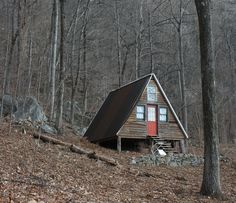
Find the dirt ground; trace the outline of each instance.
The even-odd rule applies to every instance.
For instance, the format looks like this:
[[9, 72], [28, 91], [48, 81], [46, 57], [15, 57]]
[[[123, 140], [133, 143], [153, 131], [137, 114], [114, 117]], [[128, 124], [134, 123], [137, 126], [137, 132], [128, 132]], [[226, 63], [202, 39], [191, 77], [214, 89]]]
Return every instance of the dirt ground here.
[[[10, 135], [9, 132], [8, 124], [1, 124], [0, 131], [0, 202], [27, 202], [31, 200], [35, 200], [35, 202], [54, 202], [58, 203], [71, 202], [140, 202], [169, 202], [173, 203], [182, 202], [188, 203], [197, 202], [207, 203], [220, 202], [215, 199], [201, 196], [199, 193], [202, 175], [202, 166], [194, 167], [177, 167], [173, 168], [164, 166], [134, 166], [129, 164], [130, 158], [142, 155], [136, 152], [123, 152], [119, 154], [116, 151], [103, 148], [71, 135], [66, 135], [60, 139], [71, 142], [78, 145], [95, 150], [97, 153], [107, 155], [117, 160], [121, 166], [112, 166], [100, 161], [93, 160], [83, 155], [76, 154], [71, 152], [65, 147], [48, 144], [32, 138], [32, 131], [22, 135], [19, 129], [13, 127]], [[223, 194], [228, 198], [225, 202], [236, 203], [236, 160], [231, 159], [236, 157], [236, 146], [223, 146], [221, 152], [231, 158], [229, 162], [221, 162], [221, 179]], [[199, 154], [202, 150], [195, 150]]]

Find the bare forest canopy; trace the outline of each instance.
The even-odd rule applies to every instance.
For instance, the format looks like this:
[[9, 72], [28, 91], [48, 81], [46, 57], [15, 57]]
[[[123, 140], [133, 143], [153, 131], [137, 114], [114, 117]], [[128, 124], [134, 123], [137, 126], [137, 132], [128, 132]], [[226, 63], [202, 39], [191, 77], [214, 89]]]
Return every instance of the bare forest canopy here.
[[[43, 106], [48, 115], [51, 116], [52, 96], [55, 95], [53, 111], [58, 108], [62, 88], [64, 89], [63, 108], [68, 110], [67, 117], [70, 122], [82, 127], [87, 125], [110, 91], [139, 77], [152, 72], [156, 74], [180, 118], [181, 118], [191, 138], [192, 143], [202, 144], [202, 133], [203, 129], [202, 116], [200, 61], [197, 14], [195, 8], [194, 1], [189, 0], [52, 0], [0, 0], [0, 87], [1, 95], [10, 94], [16, 97], [35, 96]], [[214, 0], [212, 11], [214, 44], [215, 50], [214, 54], [216, 70], [217, 102], [217, 110], [220, 140], [222, 143], [231, 142], [236, 138], [236, 108], [235, 104], [236, 72], [235, 62], [236, 56], [236, 4], [234, 0]], [[54, 92], [52, 85], [55, 79]], [[63, 6], [58, 7], [59, 1]]]

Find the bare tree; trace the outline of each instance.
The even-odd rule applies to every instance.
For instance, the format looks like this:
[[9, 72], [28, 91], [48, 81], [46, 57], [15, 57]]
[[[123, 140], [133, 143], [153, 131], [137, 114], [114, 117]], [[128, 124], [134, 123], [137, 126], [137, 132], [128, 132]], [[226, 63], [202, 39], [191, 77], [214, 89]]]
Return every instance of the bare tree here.
[[53, 119], [54, 112], [55, 96], [55, 84], [56, 70], [57, 52], [58, 37], [59, 21], [59, 0], [53, 0], [53, 21], [54, 26], [53, 27], [53, 33], [52, 37], [53, 41], [52, 52], [52, 60], [51, 67], [50, 72], [51, 70], [50, 77], [51, 75], [50, 82], [51, 100], [50, 103], [50, 116], [49, 120], [52, 121]]
[[[177, 32], [178, 42], [178, 48], [179, 68], [179, 72], [178, 70], [179, 78], [179, 85], [181, 101], [181, 116], [184, 127], [187, 133], [188, 131], [188, 120], [187, 115], [188, 110], [187, 107], [186, 88], [185, 69], [184, 55], [183, 48], [183, 22], [185, 11], [188, 5], [189, 5], [189, 1], [188, 0], [186, 4], [183, 4], [183, 0], [179, 0], [178, 14], [176, 17], [173, 11], [172, 4], [171, 0], [169, 0], [171, 5], [171, 8], [172, 18], [170, 18], [171, 23], [173, 24]], [[181, 149], [183, 153], [186, 153], [186, 147], [184, 141], [181, 141]]]
[[233, 123], [235, 123], [236, 119], [235, 113], [236, 107], [235, 109], [236, 95], [234, 94], [235, 90], [235, 83], [236, 85], [235, 78], [236, 74], [235, 69], [234, 49], [232, 45], [234, 44], [231, 41], [232, 30], [229, 31], [226, 29], [223, 31], [228, 33], [224, 33], [225, 35], [225, 39], [228, 55], [230, 71], [230, 90], [233, 95], [230, 97], [229, 102], [228, 109], [229, 107], [229, 117], [230, 115], [229, 124], [228, 128], [229, 126], [228, 132], [226, 137], [228, 143], [231, 143], [235, 141], [234, 138], [236, 135], [236, 130], [234, 126], [233, 127]]
[[87, 61], [87, 32], [88, 16], [88, 12], [90, 1], [91, 0], [87, 0], [84, 13], [83, 14], [83, 18], [82, 35], [82, 62], [83, 72], [82, 83], [83, 87], [82, 108], [83, 108], [81, 125], [83, 128], [84, 124], [84, 120], [87, 110], [88, 103], [87, 103], [88, 85], [88, 78]]
[[60, 10], [60, 51], [60, 64], [59, 75], [59, 79], [58, 98], [56, 115], [56, 121], [55, 126], [59, 133], [62, 133], [63, 117], [63, 111], [64, 93], [64, 89], [65, 83], [64, 85], [65, 75], [64, 56], [64, 0], [59, 0]]
[[28, 67], [28, 82], [27, 95], [30, 95], [31, 84], [32, 80], [31, 82], [32, 78], [32, 50], [33, 46], [32, 48], [33, 44], [32, 39], [32, 34], [30, 29], [29, 34], [29, 43], [28, 58], [29, 58], [28, 61], [29, 61], [28, 64], [29, 62]]
[[10, 89], [11, 75], [11, 70], [12, 60], [14, 52], [14, 47], [15, 47], [19, 32], [18, 30], [15, 30], [14, 24], [15, 22], [14, 13], [16, 9], [17, 5], [15, 0], [14, 0], [12, 8], [11, 19], [11, 30], [10, 34], [11, 36], [8, 51], [6, 59], [5, 69], [4, 78], [4, 89], [3, 87], [4, 94], [6, 93], [10, 93]]
[[212, 28], [211, 15], [211, 0], [195, 0], [196, 7], [198, 15], [200, 38], [201, 67], [202, 85], [203, 109], [204, 131], [204, 164], [203, 179], [201, 189], [201, 193], [204, 195], [220, 197], [222, 195], [221, 190], [220, 184], [219, 149], [219, 141], [217, 131], [217, 116], [216, 112], [215, 89], [215, 72], [213, 52]]
[[118, 72], [117, 70], [118, 78], [118, 85], [121, 86], [122, 81], [121, 76], [122, 78], [121, 73], [121, 62], [122, 64], [121, 59], [122, 61], [121, 56], [122, 58], [121, 53], [121, 30], [120, 26], [121, 28], [120, 21], [120, 15], [118, 5], [118, 1], [116, 0], [114, 2], [115, 17], [116, 33], [116, 39], [117, 55], [117, 68]]
[[152, 26], [153, 28], [152, 23], [153, 25], [152, 20], [153, 10], [152, 12], [151, 8], [149, 8], [148, 13], [148, 37], [149, 47], [150, 51], [149, 49], [150, 59], [150, 73], [153, 73], [154, 71], [154, 60], [153, 53], [154, 55], [153, 51], [154, 53], [153, 48], [153, 39]]
[[21, 18], [21, 1], [18, 1], [17, 4], [17, 28], [18, 32], [17, 47], [17, 52], [16, 65], [16, 69], [17, 75], [16, 80], [15, 97], [19, 96], [18, 95], [19, 87], [19, 80], [20, 68], [20, 64], [21, 60], [20, 62], [21, 45], [21, 23], [22, 25]]
[[135, 78], [138, 78], [140, 75], [141, 59], [142, 43], [142, 35], [144, 30], [143, 23], [144, 20], [143, 15], [143, 7], [144, 1], [142, 0], [141, 1], [139, 5], [138, 3], [139, 7], [139, 8], [137, 16], [137, 24], [136, 35], [135, 40], [136, 38], [135, 55]]
[[74, 120], [75, 101], [75, 99], [76, 93], [79, 82], [80, 66], [80, 44], [81, 32], [79, 33], [78, 42], [78, 56], [76, 57], [77, 61], [76, 65], [77, 67], [75, 77], [74, 74], [74, 70], [73, 72], [74, 64], [74, 58], [76, 54], [75, 52], [76, 46], [76, 37], [77, 29], [79, 18], [80, 5], [81, 1], [78, 1], [77, 9], [76, 10], [76, 14], [73, 31], [72, 36], [71, 56], [70, 68], [71, 74], [71, 81], [72, 85], [71, 86], [71, 93], [70, 118], [70, 122], [73, 126]]

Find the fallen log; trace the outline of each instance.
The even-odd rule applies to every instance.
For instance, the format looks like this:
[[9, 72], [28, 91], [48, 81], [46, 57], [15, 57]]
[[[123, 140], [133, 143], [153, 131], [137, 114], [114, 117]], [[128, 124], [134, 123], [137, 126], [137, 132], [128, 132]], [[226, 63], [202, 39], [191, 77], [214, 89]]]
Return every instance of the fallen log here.
[[34, 138], [42, 140], [44, 142], [51, 143], [57, 145], [66, 146], [64, 147], [69, 147], [70, 151], [75, 153], [82, 154], [86, 155], [88, 158], [93, 159], [100, 160], [105, 162], [111, 165], [115, 166], [119, 165], [117, 161], [112, 158], [103, 155], [95, 154], [97, 153], [91, 150], [88, 150], [72, 144], [70, 143], [64, 142], [55, 138], [50, 137], [45, 135], [42, 135], [35, 133], [33, 135]]
[[93, 151], [89, 151], [82, 148], [74, 145], [70, 145], [70, 150], [73, 152], [80, 154], [86, 154], [86, 155], [94, 153]]
[[88, 157], [91, 158], [98, 160], [104, 161], [105, 162], [111, 165], [116, 166], [118, 165], [118, 162], [112, 158], [102, 155], [96, 154], [95, 152], [91, 154], [88, 154]]
[[33, 136], [34, 138], [42, 140], [44, 142], [51, 143], [57, 145], [68, 146], [66, 147], [71, 146], [71, 144], [66, 142], [60, 141], [62, 140], [55, 139], [55, 138], [44, 135], [39, 135], [41, 134], [34, 133]]
[[100, 155], [93, 151], [89, 151], [74, 145], [71, 145], [70, 148], [71, 151], [76, 153], [88, 155], [86, 156], [89, 157], [89, 158], [103, 161], [111, 165], [116, 166], [118, 165], [118, 162], [112, 158], [104, 156], [105, 155]]

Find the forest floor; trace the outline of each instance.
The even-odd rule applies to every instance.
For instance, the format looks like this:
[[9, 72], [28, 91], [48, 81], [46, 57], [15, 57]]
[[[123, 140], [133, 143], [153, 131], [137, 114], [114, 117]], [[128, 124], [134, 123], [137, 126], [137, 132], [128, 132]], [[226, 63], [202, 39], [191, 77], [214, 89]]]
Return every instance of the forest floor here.
[[[33, 138], [30, 131], [25, 134], [20, 133], [19, 129], [12, 127], [10, 135], [8, 124], [1, 124], [0, 131], [0, 203], [11, 202], [11, 203], [32, 201], [33, 202], [49, 203], [80, 202], [154, 202], [160, 203], [165, 202], [177, 203], [182, 202], [190, 203], [195, 202], [202, 202], [206, 203], [221, 202], [209, 197], [200, 196], [199, 192], [202, 176], [202, 166], [192, 167], [142, 166], [129, 165], [129, 161], [133, 157], [141, 156], [141, 153], [135, 152], [126, 152], [118, 153], [114, 150], [106, 149], [90, 143], [69, 133], [62, 137], [58, 137], [63, 140], [94, 150], [100, 154], [106, 155], [115, 159], [119, 162], [120, 166], [112, 166], [101, 161], [90, 159], [86, 156], [73, 153], [67, 148], [42, 142]], [[236, 203], [236, 146], [230, 146], [228, 147], [222, 147], [221, 153], [225, 154], [230, 157], [230, 161], [226, 162], [221, 162], [221, 177], [222, 189], [225, 195], [228, 199], [224, 202]], [[203, 150], [194, 150], [199, 154]]]

